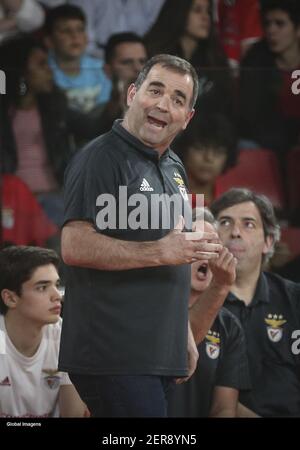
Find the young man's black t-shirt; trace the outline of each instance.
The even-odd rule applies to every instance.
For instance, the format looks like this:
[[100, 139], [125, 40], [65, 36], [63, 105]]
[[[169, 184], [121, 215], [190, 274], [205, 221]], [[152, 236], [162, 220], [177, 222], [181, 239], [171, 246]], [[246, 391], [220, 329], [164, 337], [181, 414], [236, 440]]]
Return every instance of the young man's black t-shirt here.
[[229, 312], [226, 308], [222, 308], [219, 312], [211, 328], [205, 338], [198, 346], [199, 357], [197, 369], [191, 378], [185, 383], [175, 386], [170, 392], [168, 398], [168, 415], [171, 417], [208, 417], [210, 411], [214, 387], [229, 387], [239, 391], [249, 389], [250, 385], [247, 360], [244, 334], [241, 325], [234, 315]]

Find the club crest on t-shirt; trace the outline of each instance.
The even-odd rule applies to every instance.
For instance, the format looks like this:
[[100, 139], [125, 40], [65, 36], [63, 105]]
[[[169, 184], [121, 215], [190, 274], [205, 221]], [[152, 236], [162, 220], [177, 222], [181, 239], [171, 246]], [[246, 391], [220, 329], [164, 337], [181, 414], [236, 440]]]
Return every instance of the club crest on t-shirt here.
[[179, 191], [182, 196], [184, 200], [188, 201], [188, 196], [187, 191], [185, 186], [184, 181], [182, 178], [182, 177], [178, 172], [174, 172], [174, 176], [173, 179], [176, 183], [178, 187]]
[[274, 314], [268, 314], [267, 318], [265, 318], [265, 322], [267, 325], [267, 334], [269, 338], [272, 342], [278, 342], [282, 339], [283, 333], [283, 329], [282, 327], [287, 321], [283, 319], [283, 315], [279, 314], [280, 315]]
[[60, 376], [57, 374], [59, 373], [58, 370], [47, 369], [43, 369], [42, 373], [43, 372], [47, 374], [44, 378], [46, 385], [51, 389], [57, 389], [60, 383]]
[[206, 352], [209, 358], [213, 359], [217, 359], [219, 355], [220, 351], [220, 334], [217, 332], [209, 330], [208, 334], [206, 336]]

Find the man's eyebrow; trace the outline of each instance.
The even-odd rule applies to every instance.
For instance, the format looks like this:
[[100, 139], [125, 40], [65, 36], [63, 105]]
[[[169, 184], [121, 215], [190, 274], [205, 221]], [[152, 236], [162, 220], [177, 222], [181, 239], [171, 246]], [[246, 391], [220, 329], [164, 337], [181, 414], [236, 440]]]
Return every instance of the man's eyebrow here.
[[163, 87], [164, 89], [165, 85], [165, 84], [159, 81], [151, 81], [148, 86], [149, 87], [154, 86], [159, 87]]
[[[165, 84], [159, 81], [151, 81], [148, 86], [149, 87], [154, 86], [164, 88], [166, 87]], [[176, 95], [186, 100], [186, 94], [180, 90], [176, 90], [174, 91]]]
[[[34, 286], [44, 285], [48, 285], [52, 283], [52, 281], [50, 280], [41, 280], [37, 281], [35, 284], [34, 282]], [[60, 279], [58, 278], [55, 283], [56, 283], [56, 284], [60, 282]]]
[[232, 220], [232, 218], [233, 217], [224, 215], [222, 216], [221, 216], [217, 219], [218, 221], [223, 219]]
[[[252, 221], [257, 222], [257, 219], [253, 217], [250, 217], [246, 216], [241, 218], [244, 222], [245, 220], [249, 221]], [[218, 221], [225, 219], [228, 220], [232, 220], [234, 219], [230, 216], [223, 215], [218, 218]]]
[[253, 217], [246, 217], [248, 216], [242, 218], [242, 220], [243, 220], [246, 221], [244, 220], [250, 221], [257, 222], [257, 219]]
[[186, 100], [186, 96], [184, 92], [183, 94], [183, 92], [179, 90], [175, 90], [176, 95], [184, 99], [185, 100]]

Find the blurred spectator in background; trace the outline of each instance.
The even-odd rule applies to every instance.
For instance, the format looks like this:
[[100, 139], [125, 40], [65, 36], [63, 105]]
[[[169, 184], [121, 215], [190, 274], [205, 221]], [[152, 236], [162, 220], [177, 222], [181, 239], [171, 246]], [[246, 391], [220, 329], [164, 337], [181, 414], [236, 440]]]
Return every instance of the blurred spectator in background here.
[[67, 106], [67, 100], [64, 94], [54, 87], [51, 70], [48, 65], [46, 49], [32, 37], [12, 41], [1, 47], [0, 59], [7, 76], [7, 92], [2, 101], [3, 107], [2, 148], [2, 172], [15, 174], [27, 184], [31, 191], [35, 194], [47, 214], [56, 224], [60, 225], [63, 207], [62, 202], [61, 187], [65, 167], [75, 149], [73, 135], [79, 135], [88, 138], [93, 137], [94, 125], [85, 120], [82, 114], [72, 112]]
[[[300, 68], [300, 0], [264, 0], [262, 6], [262, 14], [265, 37], [261, 42], [257, 43], [251, 48], [242, 62], [241, 69], [240, 96], [240, 134], [243, 138], [251, 141], [252, 146], [264, 147], [272, 149], [280, 154], [288, 151], [299, 140], [300, 120], [300, 95], [294, 95], [292, 91], [293, 82], [292, 75], [293, 71]], [[244, 148], [250, 143], [243, 143]]]
[[124, 83], [128, 83], [131, 80], [135, 80], [143, 67], [147, 59], [147, 54], [143, 39], [134, 33], [119, 33], [111, 36], [105, 48], [105, 69], [107, 74], [111, 79], [115, 79]]
[[84, 112], [89, 112], [97, 105], [107, 102], [109, 98], [111, 87], [111, 82], [106, 76], [103, 70], [103, 62], [98, 59], [88, 56], [85, 52], [87, 41], [87, 37], [85, 29], [86, 21], [84, 14], [81, 8], [71, 5], [62, 5], [47, 11], [45, 27], [46, 35], [46, 44], [50, 48], [49, 63], [54, 75], [54, 80], [57, 86], [64, 90], [68, 98], [69, 106]]
[[37, 29], [43, 25], [44, 19], [44, 11], [37, 1], [33, 0], [0, 0], [0, 44], [7, 39], [13, 37], [22, 32], [30, 32]]
[[145, 38], [146, 46], [151, 56], [157, 53], [166, 53], [175, 54], [189, 61], [195, 68], [199, 76], [199, 93], [197, 109], [201, 115], [213, 112], [222, 113], [232, 118], [234, 114], [234, 86], [227, 59], [219, 41], [214, 26], [212, 15], [212, 0], [166, 0], [157, 20]]
[[57, 242], [56, 236], [58, 232], [58, 228], [48, 218], [32, 193], [24, 182], [17, 177], [11, 174], [4, 174], [2, 177], [1, 195], [2, 217], [2, 240], [4, 245], [10, 244], [21, 245], [55, 246]]
[[262, 31], [260, 11], [259, 12], [260, 5], [259, 0], [214, 0], [214, 18], [219, 31], [219, 34], [222, 45], [232, 68], [238, 69], [240, 60], [251, 46], [262, 37]]
[[[87, 19], [88, 46], [87, 51], [90, 55], [102, 58], [104, 53], [104, 49], [111, 35], [123, 32], [133, 32], [141, 36], [145, 34], [154, 22], [165, 0], [73, 0], [69, 0], [68, 3], [78, 6], [83, 9]], [[58, 0], [42, 0], [43, 4], [50, 7], [56, 6], [65, 2]]]
[[127, 91], [130, 84], [135, 82], [139, 73], [147, 60], [147, 54], [143, 39], [133, 33], [125, 32], [127, 33], [119, 33], [111, 36], [105, 48], [105, 72], [112, 82], [109, 101], [105, 104], [99, 121], [99, 125], [101, 134], [110, 130], [114, 121], [118, 118], [123, 118], [126, 109]]
[[[235, 130], [231, 123], [225, 116], [216, 114], [202, 117], [196, 114], [188, 129], [180, 135], [172, 146], [183, 162], [188, 176], [190, 192], [194, 194], [204, 194], [205, 205], [209, 205], [219, 194], [218, 185], [218, 177], [230, 167], [235, 165], [237, 157], [237, 138]], [[193, 203], [195, 198], [193, 195]], [[193, 204], [193, 208], [197, 205]]]

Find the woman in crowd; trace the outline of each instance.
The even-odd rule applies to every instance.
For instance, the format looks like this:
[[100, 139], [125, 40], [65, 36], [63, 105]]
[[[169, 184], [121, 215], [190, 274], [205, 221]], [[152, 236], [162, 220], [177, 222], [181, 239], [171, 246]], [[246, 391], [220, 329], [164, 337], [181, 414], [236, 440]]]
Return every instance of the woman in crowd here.
[[168, 53], [175, 54], [188, 60], [196, 69], [199, 75], [200, 88], [198, 102], [198, 110], [205, 113], [216, 112], [232, 117], [234, 113], [234, 87], [227, 59], [218, 39], [212, 18], [212, 0], [166, 0], [156, 22], [145, 38], [146, 45], [151, 55], [158, 53]]
[[60, 225], [62, 220], [62, 202], [61, 187], [65, 167], [75, 149], [73, 136], [80, 136], [90, 138], [96, 132], [94, 125], [81, 114], [68, 109], [65, 95], [54, 86], [51, 71], [48, 65], [46, 49], [32, 37], [25, 37], [5, 44], [1, 48], [1, 67], [5, 70], [7, 83], [6, 92], [2, 102], [2, 172], [14, 174], [24, 181], [37, 198], [47, 214], [56, 224]]

